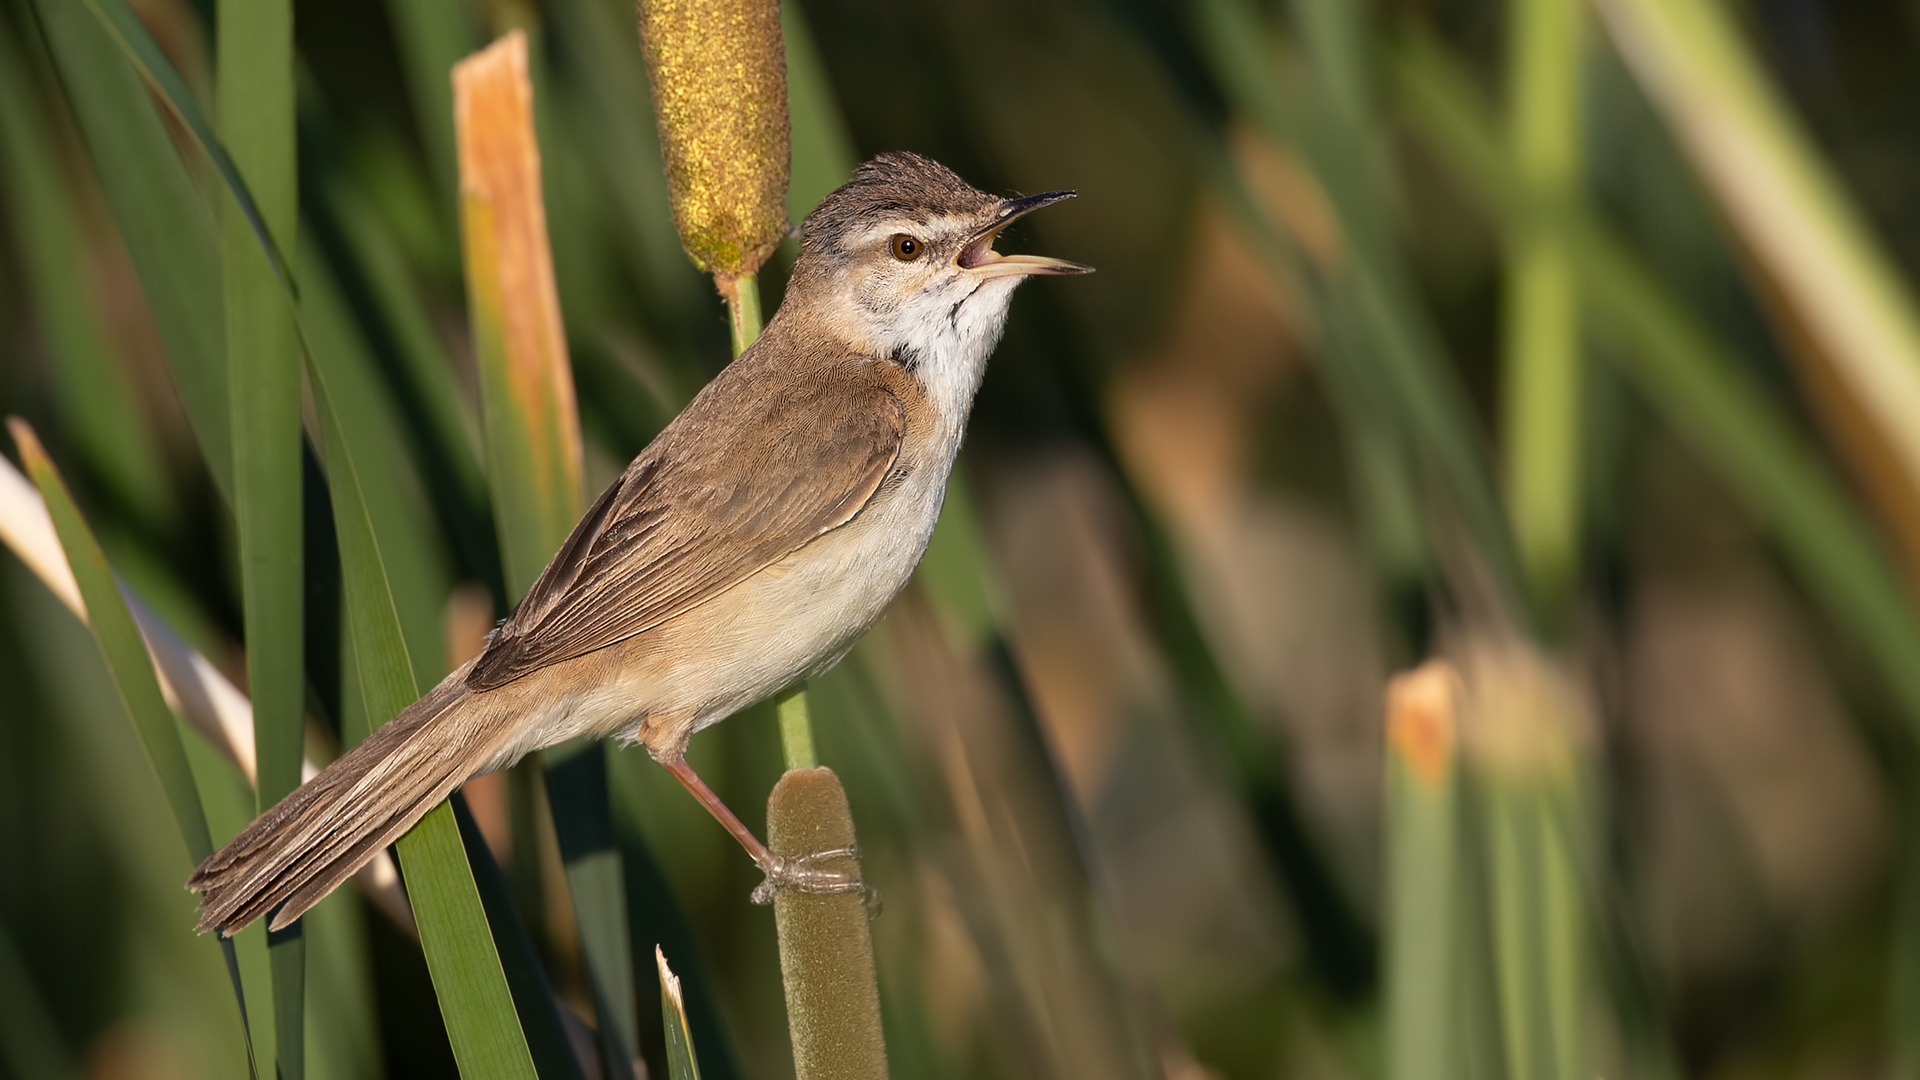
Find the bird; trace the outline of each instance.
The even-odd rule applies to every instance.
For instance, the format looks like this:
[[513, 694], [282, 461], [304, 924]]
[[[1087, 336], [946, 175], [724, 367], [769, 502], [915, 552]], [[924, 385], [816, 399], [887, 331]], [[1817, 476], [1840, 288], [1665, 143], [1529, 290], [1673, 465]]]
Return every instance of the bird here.
[[587, 510], [556, 555], [478, 655], [262, 815], [195, 869], [186, 886], [202, 898], [198, 929], [230, 936], [264, 916], [283, 930], [471, 777], [509, 766], [531, 752], [585, 736], [642, 744], [739, 842], [767, 878], [757, 896], [774, 887], [826, 892], [859, 886], [800, 857], [775, 857], [685, 762], [693, 734], [830, 667], [844, 656], [904, 587], [928, 545], [989, 357], [1002, 335], [1015, 287], [1032, 276], [1089, 274], [1091, 267], [1045, 256], [997, 253], [995, 241], [1010, 223], [1076, 192], [993, 197], [926, 156], [897, 151], [868, 160], [803, 219], [798, 254], [781, 304], [761, 335], [694, 397]]

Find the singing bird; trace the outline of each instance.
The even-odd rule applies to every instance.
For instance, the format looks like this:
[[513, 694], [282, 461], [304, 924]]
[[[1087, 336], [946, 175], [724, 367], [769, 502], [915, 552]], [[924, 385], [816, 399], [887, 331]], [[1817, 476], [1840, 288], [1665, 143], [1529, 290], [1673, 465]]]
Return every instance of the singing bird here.
[[574, 737], [614, 737], [643, 744], [742, 844], [773, 886], [830, 891], [847, 884], [831, 872], [771, 854], [688, 766], [683, 755], [691, 735], [837, 662], [903, 588], [929, 542], [986, 362], [1002, 333], [1015, 287], [1029, 276], [1083, 274], [1092, 268], [1058, 259], [995, 252], [997, 234], [1026, 213], [1073, 196], [1069, 190], [1005, 199], [983, 194], [934, 160], [895, 152], [870, 160], [807, 216], [785, 299], [761, 336], [697, 395], [599, 498], [483, 651], [355, 748], [270, 809], [193, 872], [187, 887], [203, 895], [199, 928], [231, 935], [271, 911], [273, 930], [290, 924], [468, 779]]

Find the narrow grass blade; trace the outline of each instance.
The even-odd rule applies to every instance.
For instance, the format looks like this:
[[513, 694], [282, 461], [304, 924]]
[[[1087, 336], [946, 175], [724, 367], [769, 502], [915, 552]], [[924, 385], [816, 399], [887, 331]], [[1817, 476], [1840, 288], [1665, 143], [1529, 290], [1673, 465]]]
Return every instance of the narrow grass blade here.
[[1499, 228], [1512, 229], [1536, 219], [1554, 223], [1574, 250], [1583, 293], [1592, 305], [1596, 321], [1621, 347], [1604, 352], [1768, 527], [1811, 593], [1858, 642], [1871, 659], [1916, 735], [1920, 735], [1920, 628], [1883, 550], [1829, 469], [1795, 431], [1777, 405], [1740, 372], [1748, 369], [1658, 286], [1644, 267], [1600, 225], [1574, 208], [1543, 206], [1533, 199], [1503, 152], [1470, 80], [1453, 60], [1431, 41], [1417, 38], [1401, 49], [1395, 63], [1403, 105], [1415, 129]]
[[[223, 143], [236, 181], [221, 205], [228, 381], [233, 452], [233, 508], [238, 542], [248, 682], [253, 709], [257, 771], [256, 812], [264, 812], [299, 785], [305, 709], [302, 453], [300, 356], [291, 311], [280, 295], [291, 270], [268, 256], [293, 252], [298, 212], [291, 0], [222, 0], [218, 7], [217, 93]], [[268, 934], [272, 961], [277, 1069], [281, 1080], [301, 1080], [305, 1073], [305, 933], [297, 926]], [[167, 87], [180, 101], [188, 100], [179, 86]]]
[[388, 391], [405, 422], [399, 427], [421, 472], [427, 494], [464, 576], [487, 583], [504, 604], [499, 558], [479, 451], [479, 424], [463, 398], [453, 364], [437, 334], [401, 248], [375, 214], [365, 194], [344, 177], [332, 177], [322, 185], [321, 199], [340, 250], [332, 256], [344, 283], [360, 288], [354, 299], [363, 324], [382, 338]]
[[[132, 722], [165, 793], [192, 862], [198, 864], [213, 852], [211, 838], [199, 794], [172, 716], [159, 689], [148, 654], [105, 557], [61, 477], [30, 426], [17, 418], [8, 418], [8, 428], [20, 452], [24, 468], [40, 490], [84, 602], [88, 624], [106, 662], [117, 693]], [[231, 939], [219, 938], [245, 1031], [250, 1031], [236, 953]], [[250, 1069], [255, 1068], [250, 1033], [248, 1053]]]
[[503, 973], [498, 952], [465, 855], [450, 805], [442, 802], [397, 844], [410, 895], [421, 929], [421, 942], [462, 1077], [532, 1078], [539, 1076]]
[[[293, 289], [292, 269], [280, 236], [242, 178], [240, 168], [201, 112], [197, 101], [144, 25], [123, 0], [80, 0], [98, 19], [126, 57], [221, 176], [247, 228], [254, 234], [271, 270], [285, 289]], [[252, 58], [255, 62], [274, 63], [270, 54]], [[283, 133], [276, 133], [291, 141], [293, 134], [290, 122]], [[291, 15], [285, 21], [290, 56]], [[252, 42], [265, 48], [265, 38]], [[223, 13], [220, 20], [224, 26], [229, 18]]]
[[220, 264], [212, 221], [140, 76], [122, 52], [119, 43], [81, 0], [35, 0], [34, 8], [115, 225], [126, 247], [168, 357], [178, 392], [216, 486], [231, 501], [232, 460]]
[[660, 986], [663, 1022], [666, 1036], [668, 1074], [671, 1080], [699, 1080], [700, 1073], [695, 1054], [679, 978], [672, 972], [662, 950], [657, 945], [654, 951]]
[[[164, 697], [251, 786], [254, 766], [250, 703], [209, 660], [193, 649], [122, 581], [120, 591], [147, 645]], [[44, 504], [33, 485], [8, 462], [0, 458], [0, 538], [77, 619], [86, 621], [86, 610]], [[383, 852], [354, 877], [355, 884], [407, 934], [418, 936], [390, 858]], [[318, 771], [310, 760], [302, 763], [303, 777]]]
[[[465, 1077], [535, 1077], [535, 1069], [451, 809], [442, 803], [401, 839], [397, 844], [427, 959], [456, 1058]], [[366, 717], [384, 722], [417, 699], [418, 691], [378, 542], [357, 477], [369, 467], [355, 457], [364, 450], [346, 442], [329, 393], [326, 370], [310, 362], [307, 368], [320, 425], [341, 556], [347, 626]]]
[[1387, 889], [1384, 935], [1387, 1077], [1391, 1080], [1453, 1080], [1462, 1076], [1461, 1014], [1456, 1006], [1461, 990], [1459, 801], [1457, 712], [1461, 693], [1458, 676], [1449, 665], [1436, 660], [1394, 679], [1387, 691], [1385, 858]]
[[461, 794], [457, 792], [450, 802], [489, 923], [493, 926], [501, 963], [526, 1035], [528, 1047], [543, 1080], [582, 1080], [584, 1075], [566, 1031], [558, 1003], [525, 924], [513, 902], [511, 888]]
[[[454, 82], [466, 271], [482, 391], [487, 459], [508, 594], [521, 597], [570, 533], [582, 510], [582, 452], [578, 417], [547, 232], [525, 35], [517, 30], [456, 67]], [[607, 794], [604, 749], [594, 746], [546, 751], [547, 785], [599, 1019], [602, 1048], [610, 1076], [629, 1075], [638, 1056], [638, 1020], [624, 886]]]
[[[1560, 622], [1577, 569], [1581, 478], [1581, 349], [1575, 274], [1570, 252], [1551, 229], [1530, 229], [1509, 243], [1503, 334], [1502, 433], [1508, 509], [1536, 611], [1551, 625]], [[1579, 190], [1584, 5], [1578, 0], [1508, 0], [1510, 134], [1515, 162], [1542, 197], [1559, 200], [1575, 197]]]
[[23, 281], [48, 357], [63, 428], [94, 473], [137, 521], [164, 528], [173, 511], [171, 488], [148, 421], [131, 391], [102, 328], [104, 317], [88, 283], [83, 259], [88, 246], [69, 183], [62, 175], [46, 116], [55, 115], [33, 85], [33, 69], [8, 32], [0, 28], [0, 168], [4, 168], [8, 218], [24, 272]]
[[213, 851], [199, 795], [170, 714], [153, 673], [145, 645], [121, 597], [113, 573], [64, 482], [30, 426], [18, 418], [8, 418], [8, 428], [22, 458], [23, 467], [41, 493], [73, 574], [88, 616], [88, 624], [108, 664], [117, 693], [126, 708], [166, 794], [191, 858], [199, 862]]
[[1769, 291], [1805, 345], [1797, 359], [1829, 370], [1809, 373], [1810, 382], [1836, 384], [1846, 404], [1839, 414], [1825, 416], [1843, 450], [1861, 434], [1843, 429], [1865, 421], [1901, 469], [1898, 481], [1867, 484], [1890, 520], [1897, 525], [1920, 574], [1920, 524], [1914, 524], [1920, 493], [1920, 318], [1911, 287], [1818, 148], [1718, 0], [1606, 0], [1596, 5], [1629, 63], [1750, 256], [1746, 265], [1765, 279]]
[[329, 392], [344, 438], [370, 460], [392, 463], [357, 477], [389, 579], [418, 686], [433, 683], [444, 673], [444, 612], [451, 574], [439, 553], [429, 517], [415, 502], [415, 489], [405, 475], [407, 454], [399, 418], [382, 386], [376, 364], [330, 268], [310, 245], [303, 245], [295, 261], [301, 279], [300, 324], [309, 337], [314, 363], [327, 368]]
[[704, 1057], [706, 1074], [714, 1080], [731, 1080], [742, 1075], [734, 1042], [724, 1024], [717, 1002], [712, 969], [702, 963], [692, 930], [641, 830], [635, 769], [655, 769], [653, 762], [616, 763], [612, 776], [616, 831], [629, 904], [628, 918], [636, 972], [645, 968], [648, 947], [673, 950], [681, 958], [680, 993], [687, 1004], [692, 1042]]

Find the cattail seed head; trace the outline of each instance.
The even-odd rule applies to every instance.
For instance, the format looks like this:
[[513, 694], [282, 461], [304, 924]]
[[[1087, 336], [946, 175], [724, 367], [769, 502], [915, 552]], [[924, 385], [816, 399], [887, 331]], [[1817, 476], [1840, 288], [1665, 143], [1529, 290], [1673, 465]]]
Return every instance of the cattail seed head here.
[[755, 272], [787, 233], [786, 199], [790, 162], [785, 59], [778, 0], [639, 0], [639, 24], [675, 218], [685, 249], [697, 266], [723, 280]]

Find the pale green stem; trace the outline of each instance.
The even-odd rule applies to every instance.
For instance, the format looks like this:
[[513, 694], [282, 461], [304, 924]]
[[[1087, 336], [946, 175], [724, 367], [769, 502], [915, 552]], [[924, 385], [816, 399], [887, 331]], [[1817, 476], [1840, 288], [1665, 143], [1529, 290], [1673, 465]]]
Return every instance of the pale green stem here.
[[776, 697], [777, 715], [786, 769], [790, 770], [815, 768], [818, 764], [812, 735], [806, 685], [803, 681]]
[[[1574, 269], [1567, 246], [1548, 229], [1536, 228], [1517, 238], [1511, 246], [1505, 320], [1503, 428], [1509, 507], [1521, 556], [1538, 609], [1551, 620], [1562, 610], [1578, 564], [1580, 347]], [[1535, 195], [1552, 202], [1570, 199], [1578, 192], [1582, 5], [1575, 0], [1511, 0], [1509, 9], [1512, 49], [1509, 59], [1510, 136], [1516, 160]]]
[[[804, 681], [782, 693], [777, 699], [778, 723], [787, 770], [815, 768], [817, 764], [805, 685]], [[763, 326], [756, 275], [746, 274], [729, 281], [721, 280], [717, 282], [727, 302], [734, 355], [739, 356], [759, 335]]]
[[732, 348], [735, 356], [740, 355], [761, 334], [762, 318], [756, 274], [743, 274], [729, 282], [719, 281], [720, 290], [727, 301]]

